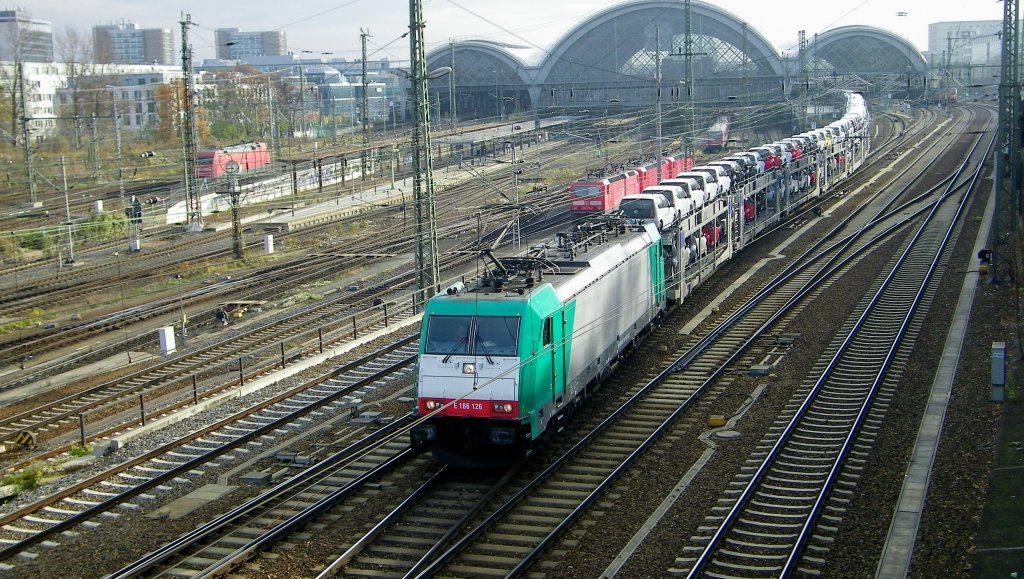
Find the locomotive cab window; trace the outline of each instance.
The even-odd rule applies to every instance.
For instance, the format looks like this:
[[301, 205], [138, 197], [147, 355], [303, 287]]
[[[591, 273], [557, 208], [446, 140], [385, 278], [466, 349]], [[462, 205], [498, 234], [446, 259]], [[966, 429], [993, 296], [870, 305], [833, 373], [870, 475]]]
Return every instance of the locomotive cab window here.
[[447, 316], [431, 315], [428, 321], [424, 353], [448, 356], [453, 355], [504, 356], [516, 356], [518, 351], [519, 318], [511, 316]]
[[592, 187], [578, 187], [573, 189], [573, 193], [575, 197], [580, 198], [595, 198], [601, 196], [601, 191], [599, 187]]
[[472, 316], [439, 316], [431, 315], [428, 321], [426, 340], [424, 352], [428, 354], [454, 355], [468, 354], [470, 346], [469, 339]]
[[475, 355], [496, 356], [517, 356], [518, 348], [519, 317], [503, 316], [484, 317], [476, 317], [476, 327], [473, 351]]
[[552, 319], [553, 318], [549, 317], [544, 320], [543, 325], [542, 345], [547, 346], [552, 344]]

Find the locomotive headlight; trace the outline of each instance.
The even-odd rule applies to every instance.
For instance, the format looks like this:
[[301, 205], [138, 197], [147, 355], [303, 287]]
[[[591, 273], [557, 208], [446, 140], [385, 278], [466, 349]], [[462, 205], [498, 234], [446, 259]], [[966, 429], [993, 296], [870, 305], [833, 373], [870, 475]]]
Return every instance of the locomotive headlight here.
[[494, 403], [492, 409], [494, 413], [509, 414], [513, 411], [513, 405], [510, 403]]
[[425, 401], [425, 408], [431, 411], [435, 410], [441, 407], [442, 403], [439, 401], [431, 400]]
[[476, 373], [475, 363], [464, 363], [462, 367], [462, 374], [472, 375]]

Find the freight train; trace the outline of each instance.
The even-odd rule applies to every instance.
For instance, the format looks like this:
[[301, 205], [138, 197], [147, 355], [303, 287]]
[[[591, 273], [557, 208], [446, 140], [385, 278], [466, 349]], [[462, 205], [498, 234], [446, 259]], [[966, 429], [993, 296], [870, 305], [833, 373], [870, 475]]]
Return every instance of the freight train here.
[[436, 461], [475, 467], [499, 465], [523, 458], [602, 382], [619, 359], [671, 304], [679, 303], [762, 231], [777, 224], [786, 214], [817, 200], [822, 193], [846, 177], [866, 159], [869, 118], [862, 95], [853, 92], [847, 96], [847, 115], [832, 125], [764, 147], [780, 157], [778, 169], [766, 170], [750, 155], [719, 162], [738, 171], [733, 191], [708, 199], [661, 232], [654, 222], [638, 223], [621, 213], [593, 216], [555, 239], [532, 247], [526, 254], [500, 258], [484, 251], [489, 267], [470, 288], [460, 282], [427, 301], [422, 324], [416, 385], [419, 422], [410, 433], [415, 444], [430, 445]]

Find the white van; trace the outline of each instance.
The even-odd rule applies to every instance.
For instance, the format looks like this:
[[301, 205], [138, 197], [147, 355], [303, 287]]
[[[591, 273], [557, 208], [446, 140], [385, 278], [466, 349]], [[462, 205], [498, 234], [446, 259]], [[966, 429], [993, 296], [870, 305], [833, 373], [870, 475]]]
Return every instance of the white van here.
[[655, 223], [661, 232], [674, 223], [676, 216], [676, 210], [663, 195], [659, 194], [636, 194], [623, 196], [618, 208], [633, 224]]
[[666, 185], [660, 184], [658, 185], [645, 188], [641, 191], [641, 194], [659, 194], [664, 196], [674, 207], [676, 211], [676, 216], [675, 220], [679, 221], [690, 214], [693, 204], [688, 192], [681, 187], [676, 185]]
[[[706, 203], [711, 202], [719, 196], [721, 189], [714, 177], [707, 172], [699, 171], [689, 171], [678, 174], [676, 178], [692, 178], [696, 180], [701, 184], [701, 188], [707, 193]], [[717, 177], [717, 172], [713, 172]]]
[[660, 182], [659, 185], [680, 187], [691, 202], [691, 210], [700, 210], [704, 205], [707, 200], [707, 193], [703, 188], [703, 184], [694, 178], [675, 178], [673, 179], [665, 179]]
[[691, 168], [691, 171], [712, 171], [720, 188], [720, 190], [723, 194], [731, 191], [732, 180], [729, 174], [729, 171], [723, 167], [714, 165], [702, 165]]

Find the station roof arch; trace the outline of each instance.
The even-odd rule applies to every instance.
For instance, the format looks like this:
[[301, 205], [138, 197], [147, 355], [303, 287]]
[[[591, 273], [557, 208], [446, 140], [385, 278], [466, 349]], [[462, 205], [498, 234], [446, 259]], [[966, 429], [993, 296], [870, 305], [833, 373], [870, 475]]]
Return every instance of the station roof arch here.
[[818, 35], [816, 39], [807, 44], [809, 69], [818, 66], [817, 71], [824, 67], [828, 74], [841, 74], [870, 75], [882, 73], [903, 72], [922, 74], [927, 74], [928, 64], [926, 58], [907, 40], [889, 31], [875, 27], [859, 25], [852, 25], [832, 29]]
[[[538, 81], [545, 84], [578, 82], [583, 74], [590, 80], [610, 82], [620, 81], [638, 67], [651, 67], [656, 46], [656, 31], [660, 38], [660, 47], [666, 66], [679, 68], [685, 55], [684, 48], [686, 28], [684, 3], [676, 1], [652, 0], [626, 3], [611, 7], [588, 18], [564, 34], [547, 54], [536, 73]], [[783, 66], [777, 51], [759, 32], [736, 16], [709, 3], [694, 0], [691, 4], [691, 33], [696, 42], [693, 47], [695, 78], [712, 74], [739, 77], [741, 67], [746, 67], [749, 74], [756, 76], [783, 76]], [[637, 63], [638, 55], [647, 55], [646, 62]]]
[[[458, 66], [454, 67], [456, 86], [485, 86], [497, 84], [504, 86], [520, 85], [527, 86], [535, 83], [536, 62], [544, 55], [541, 50], [531, 47], [480, 39], [473, 39], [442, 46], [427, 53], [427, 70], [451, 65], [453, 49]], [[435, 81], [446, 86], [450, 80], [446, 77]]]

